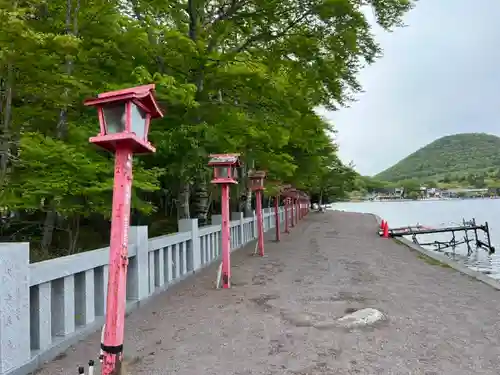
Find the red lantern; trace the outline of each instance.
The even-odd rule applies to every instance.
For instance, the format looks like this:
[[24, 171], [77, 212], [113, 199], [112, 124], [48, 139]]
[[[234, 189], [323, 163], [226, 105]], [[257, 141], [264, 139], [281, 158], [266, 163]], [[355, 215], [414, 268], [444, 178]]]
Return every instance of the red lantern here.
[[266, 176], [266, 172], [264, 171], [250, 171], [249, 174], [250, 187], [252, 191], [260, 191], [264, 190], [264, 180]]
[[239, 154], [212, 154], [209, 161], [208, 165], [214, 168], [212, 183], [217, 184], [237, 184], [238, 175], [237, 168], [241, 165], [239, 157]]
[[155, 148], [148, 141], [149, 126], [151, 119], [164, 117], [154, 97], [155, 84], [151, 84], [127, 89], [103, 93], [99, 94], [97, 98], [93, 99], [88, 99], [83, 103], [87, 106], [93, 106], [97, 108], [100, 125], [100, 131], [99, 135], [89, 139], [90, 142], [95, 144], [100, 147], [112, 152], [116, 151], [118, 143], [131, 149], [134, 154], [155, 152]]

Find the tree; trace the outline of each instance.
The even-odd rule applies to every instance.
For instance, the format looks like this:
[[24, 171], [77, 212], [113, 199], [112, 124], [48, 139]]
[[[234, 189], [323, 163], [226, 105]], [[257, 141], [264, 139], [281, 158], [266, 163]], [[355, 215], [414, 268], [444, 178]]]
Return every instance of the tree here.
[[404, 180], [399, 182], [400, 186], [404, 189], [404, 191], [403, 195], [406, 197], [410, 197], [412, 193], [419, 193], [420, 191], [420, 184], [417, 180], [413, 179], [407, 179], [409, 180]]
[[428, 180], [423, 184], [428, 188], [437, 188], [438, 186], [436, 181], [434, 180]]
[[[176, 217], [197, 216], [203, 224], [214, 196], [207, 184], [210, 175], [206, 155], [213, 152], [241, 152], [245, 165], [240, 183], [232, 196], [234, 205], [245, 195], [247, 209], [252, 198], [245, 190], [245, 172], [250, 167], [266, 169], [270, 179], [334, 199], [340, 199], [353, 187], [358, 174], [338, 160], [336, 145], [331, 140], [332, 126], [313, 111], [320, 105], [334, 109], [349, 102], [353, 93], [361, 89], [355, 77], [363, 65], [373, 62], [380, 51], [372, 36], [360, 4], [352, 0], [269, 1], [253, 0], [176, 0], [169, 2], [137, 0], [30, 0], [21, 2], [0, 0], [0, 206], [3, 213], [9, 210], [9, 222], [0, 232], [10, 240], [29, 239], [42, 247], [41, 258], [101, 245], [90, 241], [106, 238], [111, 200], [112, 157], [89, 146], [88, 137], [97, 134], [96, 114], [82, 105], [82, 100], [99, 92], [154, 82], [160, 104], [166, 111], [166, 116], [152, 124], [150, 138], [157, 147], [157, 154], [134, 159], [133, 221], [154, 225], [162, 233], [171, 228]], [[388, 29], [399, 25], [401, 17], [414, 3], [406, 0], [386, 2], [373, 0], [366, 3], [375, 10], [379, 24]]]

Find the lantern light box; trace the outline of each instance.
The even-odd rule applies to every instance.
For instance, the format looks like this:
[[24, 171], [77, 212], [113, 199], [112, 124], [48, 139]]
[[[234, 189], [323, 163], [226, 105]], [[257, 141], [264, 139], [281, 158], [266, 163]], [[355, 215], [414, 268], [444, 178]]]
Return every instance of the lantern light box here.
[[215, 184], [237, 184], [238, 175], [237, 168], [239, 168], [241, 164], [239, 159], [240, 154], [212, 154], [209, 161], [208, 165], [214, 168], [213, 178], [211, 182]]
[[123, 146], [130, 148], [135, 153], [145, 153], [154, 152], [155, 148], [149, 143], [148, 139], [149, 127], [151, 119], [164, 117], [155, 99], [154, 94], [155, 85], [151, 84], [127, 89], [108, 92], [99, 94], [97, 98], [89, 99], [83, 103], [87, 106], [92, 106], [97, 108], [100, 125], [100, 132], [98, 136], [90, 138], [90, 142], [95, 144], [100, 147], [112, 152], [116, 151], [118, 142]]
[[250, 171], [249, 174], [250, 186], [253, 191], [264, 190], [264, 180], [266, 176], [266, 172], [264, 171]]
[[288, 190], [292, 188], [293, 187], [289, 184], [284, 184], [286, 185], [281, 185], [280, 188], [280, 194], [285, 195]]
[[295, 198], [297, 190], [289, 185], [284, 189], [283, 188], [282, 195], [290, 199]]

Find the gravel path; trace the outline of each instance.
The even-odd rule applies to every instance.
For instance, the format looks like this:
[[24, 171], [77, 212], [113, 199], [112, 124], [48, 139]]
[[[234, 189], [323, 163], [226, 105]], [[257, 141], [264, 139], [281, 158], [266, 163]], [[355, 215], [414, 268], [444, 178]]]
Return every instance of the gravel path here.
[[[312, 213], [278, 244], [267, 241], [267, 258], [249, 257], [254, 245], [233, 254], [234, 287], [229, 290], [212, 290], [216, 267], [210, 268], [178, 285], [156, 298], [153, 302], [131, 314], [127, 319], [126, 345], [130, 374], [137, 375], [178, 374], [182, 375], [283, 374], [307, 375], [326, 374], [442, 374], [459, 375], [498, 374], [500, 370], [500, 345], [498, 315], [500, 293], [492, 288], [448, 268], [426, 262], [409, 249], [390, 240], [378, 238], [375, 234], [376, 222], [373, 216], [353, 213], [331, 212], [323, 214]], [[39, 375], [76, 374], [76, 365], [96, 356], [100, 335], [96, 334], [83, 341], [43, 368]], [[353, 330], [341, 329], [327, 322], [362, 307], [374, 307], [388, 315], [388, 320], [373, 327]]]

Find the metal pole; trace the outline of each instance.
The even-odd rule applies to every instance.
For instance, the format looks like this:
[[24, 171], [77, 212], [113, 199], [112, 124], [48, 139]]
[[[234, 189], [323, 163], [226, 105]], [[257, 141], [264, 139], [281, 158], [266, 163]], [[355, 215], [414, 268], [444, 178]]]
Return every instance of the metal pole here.
[[264, 255], [264, 237], [263, 239], [264, 234], [263, 225], [262, 204], [262, 191], [257, 189], [256, 194], [256, 207], [257, 215], [258, 237], [258, 243], [259, 255], [262, 256]]
[[292, 198], [290, 201], [291, 221], [290, 226], [293, 228], [295, 226], [294, 221], [294, 203]]
[[127, 148], [117, 148], [115, 156], [115, 166], [113, 196], [109, 264], [109, 271], [104, 338], [101, 347], [103, 355], [102, 375], [111, 375], [117, 366], [119, 368], [122, 360], [124, 332], [126, 289], [126, 282], [128, 259], [128, 238], [130, 223], [130, 209], [132, 178], [132, 151]]
[[221, 195], [222, 193], [221, 202], [222, 226], [221, 230], [222, 240], [222, 282], [223, 288], [230, 288], [230, 279], [231, 275], [230, 264], [230, 231], [229, 224], [230, 226], [229, 209], [229, 184], [222, 184], [221, 187]]
[[478, 235], [476, 225], [475, 218], [472, 219], [472, 224], [474, 227], [474, 231], [476, 247], [478, 247]]

